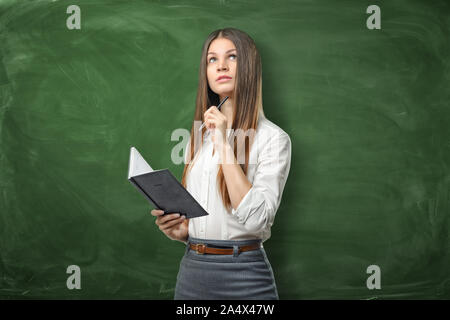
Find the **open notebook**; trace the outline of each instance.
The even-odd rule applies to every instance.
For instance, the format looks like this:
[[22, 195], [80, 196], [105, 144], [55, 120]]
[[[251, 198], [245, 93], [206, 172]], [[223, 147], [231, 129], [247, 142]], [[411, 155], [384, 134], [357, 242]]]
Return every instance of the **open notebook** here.
[[187, 219], [208, 215], [208, 214], [203, 208], [181, 184], [171, 173], [168, 169], [154, 170], [151, 167], [134, 147], [131, 147], [130, 153], [128, 175], [128, 179], [147, 199], [152, 204], [158, 209], [162, 210], [166, 213], [179, 213], [186, 216]]

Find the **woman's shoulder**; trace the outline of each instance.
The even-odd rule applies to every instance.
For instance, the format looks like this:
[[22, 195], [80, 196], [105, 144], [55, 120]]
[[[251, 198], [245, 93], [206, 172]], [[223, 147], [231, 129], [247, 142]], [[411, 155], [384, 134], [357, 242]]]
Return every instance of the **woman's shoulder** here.
[[268, 140], [266, 139], [270, 137], [274, 138], [277, 137], [282, 139], [286, 139], [290, 141], [290, 138], [288, 134], [284, 130], [264, 116], [260, 116], [258, 120], [257, 132], [259, 132], [259, 135], [264, 137], [265, 139], [263, 140]]
[[261, 117], [258, 121], [258, 124], [256, 138], [256, 149], [259, 156], [258, 159], [270, 159], [272, 165], [277, 165], [276, 158], [283, 163], [289, 163], [291, 155], [292, 144], [288, 133], [281, 128], [276, 124], [265, 117]]

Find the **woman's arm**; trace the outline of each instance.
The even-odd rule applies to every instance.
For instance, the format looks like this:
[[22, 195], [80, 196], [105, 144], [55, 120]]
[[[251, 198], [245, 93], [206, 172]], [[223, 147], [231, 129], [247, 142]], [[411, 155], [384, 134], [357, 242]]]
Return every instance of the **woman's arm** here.
[[221, 153], [218, 155], [221, 156], [222, 169], [233, 209], [236, 209], [244, 197], [251, 188], [252, 186], [235, 158], [233, 150], [227, 139], [226, 130], [230, 125], [225, 115], [214, 106], [211, 106], [204, 114], [205, 124], [208, 129], [213, 129], [212, 140], [214, 143], [214, 149]]
[[204, 117], [208, 129], [213, 129], [212, 140], [214, 144], [214, 149], [220, 153], [222, 168], [232, 207], [232, 214], [237, 217], [238, 222], [244, 224], [249, 231], [255, 232], [272, 225], [274, 217], [280, 203], [282, 194], [290, 168], [291, 150], [291, 142], [289, 136], [283, 132], [270, 132], [270, 137], [263, 137], [264, 144], [258, 152], [258, 165], [252, 183], [250, 183], [236, 159], [233, 150], [226, 137], [227, 119], [214, 105], [206, 111]]
[[241, 167], [238, 163], [236, 159], [232, 148], [230, 144], [227, 142], [223, 144], [221, 152], [221, 159], [225, 159], [222, 162], [222, 168], [229, 195], [233, 209], [237, 209], [241, 201], [250, 189], [251, 189], [252, 185], [248, 180]]
[[[283, 191], [289, 173], [291, 154], [291, 142], [289, 136], [284, 133], [275, 134], [271, 133], [269, 139], [260, 139], [264, 142], [258, 151], [258, 163], [253, 178], [251, 188], [240, 202], [237, 208], [233, 208], [231, 214], [235, 216], [238, 222], [244, 225], [247, 230], [251, 232], [258, 232], [272, 226], [276, 212], [280, 204]], [[257, 144], [252, 147], [257, 147]]]

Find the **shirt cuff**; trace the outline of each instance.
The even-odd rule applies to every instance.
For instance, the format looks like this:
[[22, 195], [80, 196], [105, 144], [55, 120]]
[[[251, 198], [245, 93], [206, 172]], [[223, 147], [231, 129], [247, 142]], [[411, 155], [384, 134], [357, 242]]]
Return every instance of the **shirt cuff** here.
[[249, 217], [252, 211], [254, 211], [264, 204], [264, 198], [255, 190], [253, 186], [250, 189], [241, 201], [236, 210], [232, 208], [231, 214], [236, 217], [239, 223], [244, 224]]

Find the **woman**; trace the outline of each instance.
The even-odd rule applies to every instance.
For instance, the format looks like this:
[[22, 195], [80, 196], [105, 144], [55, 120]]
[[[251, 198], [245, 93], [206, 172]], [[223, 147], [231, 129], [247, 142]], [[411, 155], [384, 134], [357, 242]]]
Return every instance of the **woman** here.
[[[197, 201], [202, 205], [209, 215], [188, 220], [176, 213], [163, 214], [162, 210], [151, 210], [152, 215], [157, 216], [156, 223], [169, 238], [186, 243], [186, 252], [180, 264], [175, 291], [175, 299], [279, 299], [272, 269], [262, 245], [268, 238], [289, 172], [291, 156], [291, 142], [289, 136], [280, 128], [265, 118], [262, 107], [262, 77], [261, 60], [253, 40], [245, 33], [232, 27], [211, 32], [203, 45], [199, 76], [199, 83], [194, 120], [191, 130], [191, 138], [187, 148], [182, 183]], [[216, 105], [226, 97], [228, 98], [219, 111]], [[206, 125], [201, 131], [197, 130], [203, 121]]]

